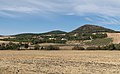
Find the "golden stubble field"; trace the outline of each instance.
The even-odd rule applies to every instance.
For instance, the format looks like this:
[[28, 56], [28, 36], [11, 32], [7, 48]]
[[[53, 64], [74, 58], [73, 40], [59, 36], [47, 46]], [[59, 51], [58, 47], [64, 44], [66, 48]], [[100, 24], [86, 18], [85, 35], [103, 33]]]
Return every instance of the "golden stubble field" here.
[[120, 74], [120, 51], [74, 51], [70, 50], [52, 51], [36, 51], [32, 50], [28, 51], [28, 50], [26, 51], [0, 51], [0, 74]]

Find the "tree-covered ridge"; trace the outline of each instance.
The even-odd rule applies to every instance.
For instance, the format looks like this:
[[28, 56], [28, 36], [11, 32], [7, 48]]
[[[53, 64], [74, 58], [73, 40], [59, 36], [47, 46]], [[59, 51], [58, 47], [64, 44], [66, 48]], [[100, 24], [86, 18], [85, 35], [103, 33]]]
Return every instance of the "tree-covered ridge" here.
[[68, 32], [57, 30], [53, 30], [55, 31], [45, 32], [47, 33], [41, 33], [44, 34], [66, 34]]
[[84, 33], [88, 34], [86, 33], [93, 33], [106, 32], [111, 32], [109, 33], [113, 32], [117, 32], [116, 31], [106, 28], [99, 26], [87, 24], [85, 25], [84, 25], [70, 32], [70, 33], [74, 34], [75, 33], [81, 34]]
[[70, 32], [60, 31], [62, 30], [56, 30], [44, 33], [25, 33], [14, 35], [11, 36], [20, 37], [31, 37], [43, 35], [57, 35], [62, 34], [71, 35], [72, 33], [72, 35], [76, 34], [83, 35], [89, 35], [93, 33], [103, 33], [107, 32], [112, 33], [120, 33], [119, 31], [115, 31], [111, 29], [110, 29], [100, 26], [93, 25], [88, 24], [84, 25]]

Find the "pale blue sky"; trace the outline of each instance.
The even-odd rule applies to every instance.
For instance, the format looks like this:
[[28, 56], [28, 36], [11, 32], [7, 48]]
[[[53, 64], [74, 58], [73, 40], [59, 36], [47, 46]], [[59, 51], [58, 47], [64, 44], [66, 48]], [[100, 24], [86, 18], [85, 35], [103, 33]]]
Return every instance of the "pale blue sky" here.
[[6, 35], [22, 33], [27, 33], [25, 32], [34, 33], [40, 33], [49, 31], [54, 30], [61, 30], [69, 32], [78, 27], [85, 24], [93, 24], [102, 26], [116, 30], [119, 30], [120, 32], [120, 1], [118, 0], [0, 0], [0, 34], [2, 35]]

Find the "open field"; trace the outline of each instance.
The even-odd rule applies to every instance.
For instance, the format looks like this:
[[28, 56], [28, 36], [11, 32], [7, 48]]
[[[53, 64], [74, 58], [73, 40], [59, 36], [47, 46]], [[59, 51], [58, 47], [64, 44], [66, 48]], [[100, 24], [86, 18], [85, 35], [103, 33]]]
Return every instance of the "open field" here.
[[108, 38], [112, 38], [113, 40], [114, 45], [115, 44], [119, 44], [120, 42], [120, 33], [108, 33], [107, 32]]
[[32, 50], [30, 51], [26, 50], [28, 51], [0, 51], [0, 74], [120, 74], [120, 51], [74, 51], [70, 50], [54, 51], [36, 51]]

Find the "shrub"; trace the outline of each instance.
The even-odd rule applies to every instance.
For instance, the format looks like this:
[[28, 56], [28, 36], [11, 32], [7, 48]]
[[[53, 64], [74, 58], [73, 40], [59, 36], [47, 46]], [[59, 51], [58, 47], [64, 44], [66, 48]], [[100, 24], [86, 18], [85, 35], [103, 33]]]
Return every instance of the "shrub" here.
[[35, 45], [34, 50], [39, 50], [40, 48], [40, 46], [39, 45]]
[[18, 50], [19, 48], [19, 44], [10, 43], [8, 44], [4, 44], [0, 45], [0, 50]]
[[30, 46], [28, 44], [24, 44], [24, 46], [26, 49]]
[[86, 50], [99, 50], [99, 48], [97, 47], [87, 47]]
[[116, 50], [116, 48], [115, 44], [111, 44], [100, 48], [102, 50]]
[[120, 44], [115, 44], [115, 48], [116, 50], [120, 50]]
[[73, 50], [86, 50], [84, 48], [79, 46], [76, 46], [71, 49]]
[[108, 47], [106, 46], [104, 46], [99, 48], [102, 50], [108, 50]]
[[106, 38], [107, 36], [107, 34], [94, 34], [96, 35], [92, 35], [93, 40], [94, 39], [99, 38]]
[[115, 50], [116, 49], [114, 44], [110, 44], [108, 47], [108, 50]]
[[49, 46], [48, 46], [44, 49], [47, 50], [60, 50], [60, 48], [56, 46], [51, 45]]

